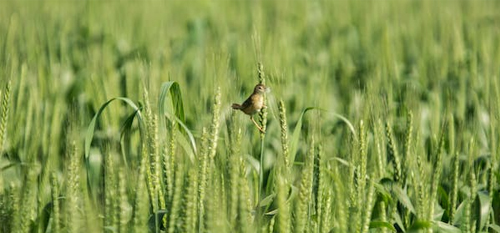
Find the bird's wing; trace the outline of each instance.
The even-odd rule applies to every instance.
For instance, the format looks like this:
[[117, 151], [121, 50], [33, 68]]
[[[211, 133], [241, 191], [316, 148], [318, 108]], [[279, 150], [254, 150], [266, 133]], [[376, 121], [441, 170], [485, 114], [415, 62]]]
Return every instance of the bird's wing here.
[[245, 109], [251, 106], [252, 104], [252, 98], [251, 97], [247, 98], [243, 103], [242, 102], [241, 109]]

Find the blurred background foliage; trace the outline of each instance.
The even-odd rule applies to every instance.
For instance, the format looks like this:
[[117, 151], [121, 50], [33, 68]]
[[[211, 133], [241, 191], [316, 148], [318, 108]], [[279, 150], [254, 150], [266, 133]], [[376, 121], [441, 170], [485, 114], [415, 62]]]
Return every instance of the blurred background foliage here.
[[[477, 158], [486, 156], [490, 169], [498, 177], [498, 163], [491, 159], [497, 157], [500, 96], [498, 80], [500, 73], [500, 1], [187, 1], [110, 1], [1, 1], [0, 7], [0, 85], [3, 95], [10, 94], [7, 111], [4, 138], [0, 146], [1, 190], [8, 190], [12, 187], [22, 187], [31, 171], [37, 179], [37, 214], [51, 199], [50, 173], [55, 172], [63, 185], [74, 144], [77, 155], [83, 158], [84, 148], [83, 143], [88, 125], [102, 104], [114, 97], [125, 97], [144, 106], [144, 89], [148, 90], [153, 111], [157, 112], [157, 103], [161, 84], [167, 81], [177, 81], [182, 91], [186, 125], [199, 141], [203, 127], [209, 126], [213, 118], [214, 97], [220, 87], [221, 122], [234, 118], [243, 131], [241, 151], [258, 159], [260, 151], [257, 131], [242, 113], [231, 117], [230, 103], [243, 101], [257, 82], [257, 63], [263, 63], [267, 84], [272, 90], [269, 99], [268, 131], [266, 135], [264, 167], [270, 174], [281, 151], [278, 101], [283, 100], [290, 128], [294, 130], [304, 109], [312, 106], [323, 109], [305, 117], [298, 152], [297, 162], [305, 161], [310, 137], [315, 136], [327, 156], [351, 161], [354, 145], [349, 128], [332, 114], [340, 114], [358, 127], [358, 122], [366, 121], [368, 134], [368, 170], [376, 170], [376, 136], [377, 121], [390, 122], [401, 150], [407, 127], [407, 117], [411, 112], [416, 133], [415, 154], [419, 153], [428, 159], [430, 169], [441, 134], [446, 134], [443, 179], [452, 173], [452, 156], [458, 153], [464, 162], [471, 150]], [[99, 120], [92, 148], [99, 154], [109, 150], [119, 153], [120, 127], [132, 111], [126, 104], [111, 104]], [[229, 159], [229, 134], [223, 128], [217, 155]], [[134, 166], [139, 164], [139, 148], [128, 157]], [[472, 138], [476, 144], [475, 150], [469, 147]], [[138, 135], [130, 140], [138, 146]], [[125, 175], [132, 176], [136, 170], [132, 169]], [[133, 180], [127, 192], [132, 193]], [[10, 93], [6, 87], [10, 79]], [[82, 183], [86, 176], [82, 170]]]

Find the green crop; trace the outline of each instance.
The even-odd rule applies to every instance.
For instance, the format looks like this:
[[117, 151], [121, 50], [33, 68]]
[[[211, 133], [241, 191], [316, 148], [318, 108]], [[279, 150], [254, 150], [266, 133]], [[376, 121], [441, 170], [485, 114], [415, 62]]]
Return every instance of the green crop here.
[[[5, 1], [0, 2], [0, 232], [349, 232], [500, 232], [500, 164], [499, 160], [500, 94], [500, 3], [495, 1], [208, 1], [115, 1], [111, 2]], [[266, 96], [266, 107], [254, 116], [267, 133], [261, 133], [245, 114], [231, 109], [231, 103], [242, 103], [258, 82], [272, 88]]]

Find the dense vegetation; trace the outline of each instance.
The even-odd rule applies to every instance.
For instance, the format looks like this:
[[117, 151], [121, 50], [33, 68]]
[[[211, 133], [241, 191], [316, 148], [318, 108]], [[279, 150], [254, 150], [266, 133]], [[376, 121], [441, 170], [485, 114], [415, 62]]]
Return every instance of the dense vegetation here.
[[[87, 2], [1, 1], [0, 10], [0, 232], [425, 232], [500, 232], [500, 174], [499, 170], [500, 120], [500, 1], [375, 1], [198, 1], [140, 2], [133, 1]], [[255, 117], [267, 132], [262, 135], [247, 116], [230, 108], [233, 102], [241, 103], [259, 81], [270, 87], [265, 109]]]

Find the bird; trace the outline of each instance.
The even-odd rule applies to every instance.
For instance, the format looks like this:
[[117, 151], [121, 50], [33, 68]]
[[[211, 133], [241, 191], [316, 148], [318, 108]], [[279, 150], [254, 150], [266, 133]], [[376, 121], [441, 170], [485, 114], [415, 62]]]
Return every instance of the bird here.
[[264, 99], [264, 95], [269, 89], [263, 84], [260, 83], [255, 86], [253, 93], [241, 104], [242, 105], [235, 103], [232, 104], [232, 108], [236, 110], [240, 110], [246, 114], [250, 116], [250, 118], [259, 130], [260, 132], [265, 133], [261, 126], [259, 126], [253, 117], [254, 114], [261, 111], [261, 109], [265, 107]]

